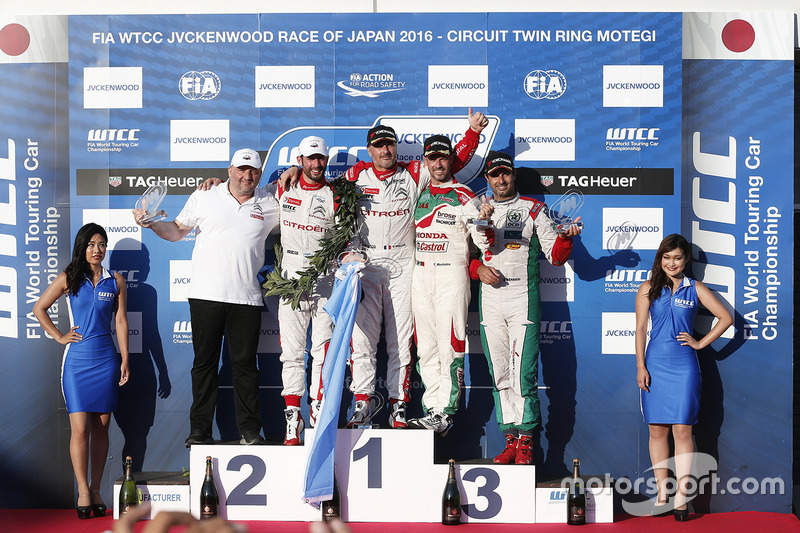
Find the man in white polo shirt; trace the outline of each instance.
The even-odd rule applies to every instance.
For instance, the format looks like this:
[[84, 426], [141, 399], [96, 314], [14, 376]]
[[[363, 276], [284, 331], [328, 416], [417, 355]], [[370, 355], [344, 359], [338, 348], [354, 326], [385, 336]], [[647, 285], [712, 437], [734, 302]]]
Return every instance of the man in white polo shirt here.
[[235, 152], [228, 170], [229, 179], [225, 185], [205, 191], [195, 191], [174, 221], [164, 221], [147, 224], [141, 222], [146, 211], [137, 208], [133, 212], [137, 224], [151, 228], [159, 237], [172, 242], [180, 240], [195, 228], [195, 241], [191, 264], [191, 283], [188, 296], [191, 316], [194, 356], [192, 372], [192, 404], [190, 412], [191, 433], [186, 440], [186, 446], [213, 443], [212, 428], [218, 385], [218, 368], [223, 336], [227, 337], [232, 368], [235, 411], [242, 444], [262, 444], [264, 440], [260, 433], [261, 422], [258, 404], [258, 374], [256, 356], [263, 300], [257, 274], [264, 263], [265, 240], [277, 225], [278, 209], [274, 196], [258, 187], [262, 173], [260, 155], [252, 149], [242, 149]]

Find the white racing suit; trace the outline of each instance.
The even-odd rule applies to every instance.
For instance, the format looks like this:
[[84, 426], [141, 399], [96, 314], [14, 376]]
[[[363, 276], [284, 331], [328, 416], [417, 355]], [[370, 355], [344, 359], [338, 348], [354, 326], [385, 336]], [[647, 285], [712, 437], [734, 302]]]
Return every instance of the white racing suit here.
[[[419, 162], [400, 164], [385, 172], [376, 171], [371, 163], [361, 162], [347, 170], [348, 180], [354, 181], [364, 196], [358, 204], [361, 211], [360, 230], [354, 241], [364, 247], [369, 257], [369, 262], [362, 272], [363, 299], [358, 308], [352, 343], [351, 370], [352, 379], [351, 390], [357, 397], [372, 394], [375, 389], [377, 361], [377, 349], [382, 323], [385, 329], [387, 356], [387, 391], [391, 400], [409, 401], [411, 350], [413, 331], [411, 289], [414, 264], [414, 212], [418, 197], [430, 182], [429, 171]], [[469, 162], [479, 142], [479, 134], [469, 128], [455, 148], [454, 174]]]
[[[333, 330], [332, 320], [323, 309], [331, 293], [333, 281], [332, 271], [320, 276], [315, 284], [311, 294], [304, 295], [297, 310], [292, 310], [289, 300], [281, 300], [278, 312], [280, 332], [283, 396], [302, 396], [305, 390], [304, 360], [308, 328], [311, 323], [311, 382], [309, 395], [312, 400], [322, 400], [321, 370]], [[288, 279], [296, 278], [299, 272], [309, 267], [309, 258], [320, 249], [319, 241], [328, 235], [334, 224], [335, 204], [333, 190], [324, 182], [317, 187], [311, 186], [301, 180], [297, 186], [284, 190], [275, 183], [268, 186], [275, 194], [280, 206], [280, 229], [283, 254], [281, 262], [281, 274]]]
[[[555, 225], [548, 217], [546, 205], [538, 200], [517, 195], [512, 199], [501, 202], [494, 202], [493, 229], [487, 230], [490, 246], [482, 255], [483, 264], [496, 269], [501, 274], [501, 281], [493, 286], [481, 282], [479, 297], [481, 339], [493, 381], [497, 422], [502, 432], [513, 428], [525, 431], [537, 429], [542, 424], [537, 389], [541, 309], [539, 256], [542, 251], [550, 264], [559, 265], [566, 263], [572, 249], [572, 240], [558, 236]], [[477, 262], [473, 262], [471, 272], [473, 278], [477, 279]]]
[[489, 246], [486, 234], [475, 226], [467, 224], [467, 219], [479, 217], [480, 203], [469, 187], [452, 181], [442, 186], [432, 185], [423, 192], [418, 201], [415, 213], [416, 231], [416, 264], [413, 276], [412, 300], [418, 358], [418, 369], [425, 388], [422, 400], [424, 409], [452, 415], [456, 413], [463, 383], [467, 312], [470, 298], [469, 261], [469, 237], [483, 251]]

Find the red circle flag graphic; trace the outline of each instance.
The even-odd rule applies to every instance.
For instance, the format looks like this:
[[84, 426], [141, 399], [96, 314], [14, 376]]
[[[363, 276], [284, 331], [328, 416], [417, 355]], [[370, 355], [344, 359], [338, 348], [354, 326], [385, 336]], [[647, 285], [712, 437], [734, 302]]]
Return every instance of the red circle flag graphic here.
[[726, 24], [722, 31], [722, 39], [724, 46], [733, 52], [743, 52], [748, 50], [753, 44], [755, 40], [755, 32], [751, 24], [741, 19], [735, 19]]
[[30, 35], [27, 29], [19, 24], [14, 23], [5, 25], [0, 31], [0, 51], [10, 56], [18, 56], [27, 51], [30, 44]]

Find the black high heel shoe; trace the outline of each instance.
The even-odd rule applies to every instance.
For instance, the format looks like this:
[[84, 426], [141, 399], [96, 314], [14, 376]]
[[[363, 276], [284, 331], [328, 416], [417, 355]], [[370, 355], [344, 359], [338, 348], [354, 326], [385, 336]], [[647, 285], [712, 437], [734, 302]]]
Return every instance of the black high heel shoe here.
[[[75, 508], [77, 515], [79, 519], [86, 519], [91, 518], [92, 505], [80, 506], [76, 504]], [[90, 495], [91, 494], [85, 494]]]
[[91, 507], [93, 513], [95, 517], [104, 517], [107, 510], [107, 506], [103, 503], [99, 503], [101, 504], [92, 504]]
[[[91, 504], [91, 510], [95, 517], [104, 517], [107, 510], [107, 507], [104, 502], [100, 501], [102, 502], [96, 504], [94, 503]], [[98, 491], [92, 490], [92, 495], [95, 493], [99, 493]]]
[[683, 522], [689, 520], [689, 512], [688, 507], [681, 509], [675, 509], [673, 512], [674, 520]]

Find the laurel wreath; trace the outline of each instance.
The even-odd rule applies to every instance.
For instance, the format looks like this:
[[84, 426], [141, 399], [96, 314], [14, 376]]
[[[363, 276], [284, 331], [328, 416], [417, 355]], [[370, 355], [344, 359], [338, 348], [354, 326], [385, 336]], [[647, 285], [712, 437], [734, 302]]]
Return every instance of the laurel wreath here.
[[331, 229], [328, 236], [319, 241], [320, 247], [309, 259], [310, 263], [308, 268], [299, 272], [297, 278], [289, 279], [282, 276], [281, 264], [283, 253], [280, 241], [276, 242], [274, 249], [276, 257], [275, 269], [267, 275], [262, 287], [266, 289], [265, 297], [275, 295], [290, 303], [292, 309], [297, 310], [304, 295], [309, 293], [319, 276], [327, 272], [330, 266], [335, 263], [337, 257], [351, 240], [357, 228], [357, 202], [363, 195], [356, 187], [354, 183], [341, 176], [329, 183], [338, 205], [335, 211], [335, 224]]

